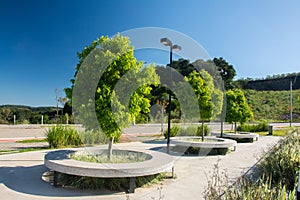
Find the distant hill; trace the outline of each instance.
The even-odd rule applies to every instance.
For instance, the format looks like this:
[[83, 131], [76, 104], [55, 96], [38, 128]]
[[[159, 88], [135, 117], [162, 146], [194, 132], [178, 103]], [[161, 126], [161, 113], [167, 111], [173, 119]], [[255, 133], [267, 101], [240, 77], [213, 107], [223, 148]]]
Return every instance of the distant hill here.
[[[19, 123], [26, 123], [37, 124], [41, 122], [41, 116], [43, 115], [44, 119], [44, 123], [51, 123], [55, 120], [56, 114], [56, 107], [33, 107], [21, 105], [0, 105], [0, 124], [4, 124], [8, 123], [9, 124], [13, 123], [13, 117], [15, 114], [16, 118], [16, 122]], [[59, 108], [59, 111], [61, 111], [61, 108]]]
[[290, 90], [290, 83], [292, 80], [293, 84], [293, 90], [297, 90], [300, 89], [300, 73], [293, 73], [295, 74], [277, 75], [273, 76], [269, 76], [264, 79], [258, 79], [254, 80], [249, 78], [247, 79], [243, 79], [236, 81], [241, 87], [243, 89], [247, 89], [259, 91], [268, 91], [272, 90], [275, 91], [279, 91]]
[[[289, 121], [290, 115], [290, 91], [262, 91], [248, 90], [244, 90], [248, 103], [250, 107], [254, 114], [254, 120], [259, 121], [263, 120], [270, 121]], [[300, 90], [293, 90], [293, 122], [300, 122]]]
[[51, 112], [56, 110], [56, 107], [50, 106], [34, 107], [22, 105], [0, 105], [0, 109], [1, 108], [5, 107], [10, 109], [13, 110], [19, 110], [17, 109], [25, 110], [29, 110], [33, 112], [38, 112], [42, 113], [47, 112]]

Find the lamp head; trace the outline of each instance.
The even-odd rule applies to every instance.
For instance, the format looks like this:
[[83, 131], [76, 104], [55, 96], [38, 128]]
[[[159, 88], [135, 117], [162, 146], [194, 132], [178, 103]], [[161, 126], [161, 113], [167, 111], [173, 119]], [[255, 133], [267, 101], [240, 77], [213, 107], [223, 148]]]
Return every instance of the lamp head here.
[[181, 46], [177, 45], [173, 45], [172, 48], [174, 50], [181, 50], [182, 49]]
[[163, 44], [163, 45], [172, 47], [172, 42], [167, 38], [161, 38], [160, 42]]

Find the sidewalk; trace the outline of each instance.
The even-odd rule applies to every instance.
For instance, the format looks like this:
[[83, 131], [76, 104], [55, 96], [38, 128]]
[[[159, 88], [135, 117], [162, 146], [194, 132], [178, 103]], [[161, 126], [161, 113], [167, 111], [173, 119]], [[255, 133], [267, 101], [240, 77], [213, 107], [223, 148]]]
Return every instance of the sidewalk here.
[[[43, 166], [44, 156], [48, 151], [40, 151], [6, 155], [0, 155], [0, 198], [8, 200], [24, 200], [63, 199], [75, 199], [88, 200], [92, 199], [119, 200], [126, 200], [126, 196], [124, 192], [94, 191], [81, 190], [66, 188], [56, 188], [41, 179], [42, 174], [48, 170]], [[164, 200], [189, 199], [202, 199], [204, 189], [207, 185], [207, 179], [205, 174], [209, 175], [219, 158], [219, 162], [220, 169], [227, 169], [230, 180], [234, 180], [254, 165], [262, 154], [270, 147], [277, 143], [281, 139], [279, 137], [267, 136], [260, 138], [258, 142], [238, 144], [237, 151], [224, 156], [209, 156], [205, 157], [191, 156], [184, 156], [176, 157], [175, 168], [176, 179], [163, 180], [162, 193], [164, 196]], [[152, 197], [158, 200], [159, 192], [156, 188], [161, 185], [155, 185], [147, 188], [138, 188], [134, 194], [130, 194], [130, 200], [151, 200]], [[114, 148], [121, 148], [127, 146], [134, 147], [140, 150], [164, 146], [166, 144], [152, 143], [145, 143], [136, 142], [132, 143], [124, 143], [115, 145]]]

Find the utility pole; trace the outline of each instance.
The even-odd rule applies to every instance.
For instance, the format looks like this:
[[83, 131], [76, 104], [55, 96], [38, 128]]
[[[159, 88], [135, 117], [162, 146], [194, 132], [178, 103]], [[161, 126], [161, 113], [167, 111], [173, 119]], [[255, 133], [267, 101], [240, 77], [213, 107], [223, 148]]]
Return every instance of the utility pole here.
[[290, 128], [292, 125], [293, 112], [292, 109], [293, 111], [292, 105], [293, 107], [292, 100], [292, 89], [293, 83], [291, 79], [290, 84]]

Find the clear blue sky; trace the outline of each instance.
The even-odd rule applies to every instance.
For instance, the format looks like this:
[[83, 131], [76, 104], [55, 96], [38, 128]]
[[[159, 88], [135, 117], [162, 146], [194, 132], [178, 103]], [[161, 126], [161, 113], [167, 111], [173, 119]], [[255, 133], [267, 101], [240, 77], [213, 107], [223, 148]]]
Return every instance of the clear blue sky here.
[[55, 88], [63, 89], [70, 86], [69, 80], [73, 77], [75, 70], [74, 68], [78, 61], [76, 52], [80, 51], [93, 40], [102, 35], [112, 36], [118, 32], [140, 27], [159, 27], [172, 29], [183, 33], [194, 39], [205, 48], [211, 57], [222, 57], [235, 67], [239, 78], [251, 77], [256, 78], [270, 75], [300, 71], [300, 1], [296, 0], [286, 1], [277, 0], [253, 1], [227, 0], [191, 0], [187, 1], [171, 0], [167, 1], [155, 0], [114, 0], [106, 1], [96, 0], [92, 1], [86, 0], [0, 0], [0, 104], [18, 104], [34, 106], [42, 106], [55, 105]]

